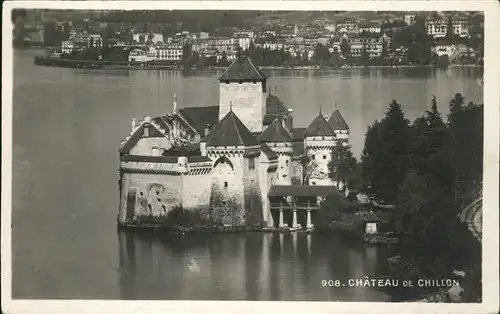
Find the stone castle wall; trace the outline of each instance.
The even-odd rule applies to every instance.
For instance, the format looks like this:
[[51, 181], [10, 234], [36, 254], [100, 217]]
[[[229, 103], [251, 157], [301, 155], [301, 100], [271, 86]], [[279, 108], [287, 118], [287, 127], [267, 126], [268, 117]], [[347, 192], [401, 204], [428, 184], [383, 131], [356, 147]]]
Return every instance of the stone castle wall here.
[[329, 170], [328, 169], [328, 164], [331, 160], [331, 152], [337, 141], [332, 137], [315, 137], [313, 138], [306, 138], [305, 143], [305, 147], [307, 151], [308, 156], [312, 159], [315, 165], [315, 169], [309, 179], [309, 185], [333, 185], [333, 181], [328, 177]]
[[262, 131], [263, 125], [263, 118], [266, 110], [265, 95], [263, 89], [262, 82], [248, 82], [236, 83], [234, 82], [228, 83], [220, 82], [220, 95], [219, 99], [220, 103], [219, 120], [220, 120], [230, 111], [230, 107], [232, 106], [232, 110], [251, 132], [255, 132]]
[[121, 190], [119, 220], [121, 223], [125, 222], [131, 215], [126, 213], [131, 209], [134, 216], [147, 214], [160, 215], [166, 214], [176, 206], [182, 202], [181, 195], [182, 177], [178, 175], [143, 173], [133, 173], [123, 172], [121, 179], [122, 185]]
[[210, 210], [209, 219], [215, 222], [223, 224], [243, 225], [245, 220], [244, 201], [243, 162], [242, 154], [233, 154], [231, 155], [211, 155], [215, 166], [212, 170]]
[[260, 191], [262, 198], [262, 214], [263, 224], [268, 227], [272, 227], [274, 223], [271, 212], [269, 208], [269, 201], [267, 195], [272, 185], [276, 184], [277, 180], [277, 172], [276, 174], [277, 162], [275, 161], [271, 163], [265, 155], [266, 154], [262, 154], [259, 158], [259, 181]]
[[[262, 197], [261, 192], [259, 186], [259, 160], [258, 156], [251, 156], [243, 159], [243, 170], [244, 174], [243, 178], [245, 203], [244, 202], [245, 212], [245, 224], [260, 224], [263, 220], [262, 201]], [[250, 168], [250, 160], [253, 159], [253, 168]]]
[[175, 207], [181, 205], [187, 209], [201, 209], [209, 206], [211, 177], [210, 172], [210, 163], [200, 163], [186, 164], [182, 163], [127, 162], [121, 162], [121, 183], [119, 217], [119, 222], [123, 223], [134, 216], [141, 215], [165, 215]]
[[201, 209], [206, 210], [210, 206], [211, 178], [211, 173], [202, 169], [199, 174], [190, 174], [182, 176], [182, 204], [184, 209]]

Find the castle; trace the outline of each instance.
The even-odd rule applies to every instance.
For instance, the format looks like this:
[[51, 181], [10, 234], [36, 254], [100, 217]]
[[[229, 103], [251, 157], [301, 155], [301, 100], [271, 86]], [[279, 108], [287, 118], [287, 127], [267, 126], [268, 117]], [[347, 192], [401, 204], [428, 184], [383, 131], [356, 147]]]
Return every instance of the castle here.
[[[267, 77], [245, 56], [240, 56], [218, 77], [220, 94], [218, 106], [178, 108], [177, 99], [174, 94], [172, 113], [156, 117], [146, 117], [141, 121], [132, 118], [131, 134], [122, 142], [120, 149], [120, 203], [118, 223], [122, 224], [140, 215], [164, 215], [180, 204], [184, 209], [198, 211], [207, 218], [228, 225], [262, 224], [271, 227], [277, 224], [271, 213], [268, 194], [272, 186], [289, 186], [297, 184], [328, 186], [336, 184], [329, 178], [327, 165], [331, 158], [331, 149], [341, 140], [348, 140], [349, 128], [338, 109], [326, 116], [320, 112], [307, 128], [297, 128], [293, 126], [293, 110], [286, 107], [281, 99], [267, 88]], [[178, 148], [195, 147], [190, 151]]]

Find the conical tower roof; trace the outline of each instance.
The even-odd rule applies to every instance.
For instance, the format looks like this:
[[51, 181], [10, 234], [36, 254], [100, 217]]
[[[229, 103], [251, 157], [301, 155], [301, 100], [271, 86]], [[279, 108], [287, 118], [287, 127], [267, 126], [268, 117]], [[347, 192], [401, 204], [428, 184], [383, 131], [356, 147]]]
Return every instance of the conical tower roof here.
[[305, 131], [304, 134], [304, 139], [305, 137], [326, 136], [335, 136], [335, 134], [333, 130], [326, 120], [325, 120], [324, 116], [320, 113], [312, 122], [309, 126]]
[[275, 119], [270, 126], [265, 129], [258, 138], [260, 142], [266, 142], [264, 143], [273, 142], [292, 142], [292, 138], [288, 131], [286, 130], [280, 122], [279, 119]]
[[236, 115], [232, 110], [231, 110], [210, 132], [203, 140], [207, 146], [249, 146], [260, 145], [260, 142], [256, 138]]
[[333, 130], [343, 130], [348, 131], [350, 130], [348, 125], [342, 115], [338, 109], [339, 108], [335, 108], [328, 119], [328, 124], [330, 125]]
[[222, 81], [247, 80], [266, 80], [267, 78], [258, 67], [253, 64], [250, 58], [244, 55], [241, 55], [235, 60], [229, 66], [223, 73], [218, 79]]

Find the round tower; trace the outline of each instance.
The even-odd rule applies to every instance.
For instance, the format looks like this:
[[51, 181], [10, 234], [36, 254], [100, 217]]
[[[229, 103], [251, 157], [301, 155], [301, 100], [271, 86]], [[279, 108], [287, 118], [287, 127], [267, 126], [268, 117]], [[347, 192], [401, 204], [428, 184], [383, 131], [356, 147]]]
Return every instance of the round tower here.
[[309, 126], [304, 133], [304, 148], [309, 158], [308, 169], [304, 170], [308, 172], [308, 181], [309, 185], [333, 185], [334, 183], [329, 177], [328, 163], [331, 161], [331, 152], [336, 143], [336, 134], [324, 117], [321, 112], [320, 113]]
[[292, 185], [292, 161], [291, 159], [293, 151], [293, 146], [292, 142], [293, 140], [290, 134], [285, 128], [281, 120], [279, 119], [275, 119], [270, 126], [265, 129], [259, 137], [259, 141], [268, 145], [270, 149], [274, 151], [278, 156], [277, 185]]

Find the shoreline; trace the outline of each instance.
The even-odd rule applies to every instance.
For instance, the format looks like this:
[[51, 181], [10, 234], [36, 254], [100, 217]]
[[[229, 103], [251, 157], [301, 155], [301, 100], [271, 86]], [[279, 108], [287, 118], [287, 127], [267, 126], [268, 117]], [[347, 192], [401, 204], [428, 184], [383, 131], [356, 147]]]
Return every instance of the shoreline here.
[[[225, 70], [226, 66], [210, 66], [199, 68], [185, 68], [181, 65], [145, 63], [122, 61], [79, 60], [63, 59], [55, 57], [34, 56], [34, 64], [38, 66], [44, 66], [68, 68], [88, 69], [99, 70], [160, 70], [185, 71], [195, 72], [209, 70]], [[423, 65], [373, 65], [361, 66], [357, 65], [349, 66], [320, 66], [315, 65], [311, 66], [260, 66], [261, 69], [286, 71], [289, 70], [333, 70], [366, 69], [382, 69], [419, 68], [426, 68], [439, 69], [435, 66]], [[484, 68], [484, 65], [468, 64], [450, 64], [447, 68]]]

